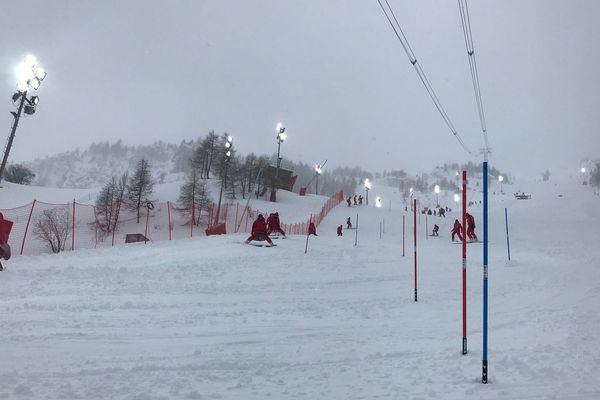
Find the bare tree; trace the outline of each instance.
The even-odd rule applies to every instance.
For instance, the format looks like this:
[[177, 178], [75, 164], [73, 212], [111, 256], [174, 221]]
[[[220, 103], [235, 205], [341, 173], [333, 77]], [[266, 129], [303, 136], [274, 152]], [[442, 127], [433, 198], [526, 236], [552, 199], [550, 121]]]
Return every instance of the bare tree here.
[[54, 253], [58, 253], [64, 250], [65, 245], [70, 235], [71, 229], [71, 214], [67, 208], [58, 208], [54, 209], [47, 209], [43, 211], [42, 215], [36, 218], [33, 229], [33, 233], [39, 238], [45, 242], [47, 247]]

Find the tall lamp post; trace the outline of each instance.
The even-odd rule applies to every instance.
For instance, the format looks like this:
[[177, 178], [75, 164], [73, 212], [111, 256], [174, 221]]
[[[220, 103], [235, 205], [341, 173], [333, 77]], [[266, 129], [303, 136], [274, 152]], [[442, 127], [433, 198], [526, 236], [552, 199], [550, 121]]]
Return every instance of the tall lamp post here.
[[586, 182], [586, 175], [585, 177], [586, 172], [586, 168], [584, 167], [583, 166], [580, 170], [581, 174], [582, 174], [582, 178], [583, 182], [582, 182], [585, 186]]
[[501, 194], [504, 194], [503, 189], [503, 185], [504, 177], [501, 175], [499, 175], [498, 178], [498, 180], [500, 183]]
[[318, 182], [319, 176], [322, 172], [322, 166], [318, 164], [315, 164], [316, 185], [316, 187], [315, 194], [318, 195]]
[[414, 190], [411, 186], [409, 189], [411, 212], [413, 212], [413, 200]]
[[364, 182], [364, 186], [366, 191], [366, 205], [368, 205], [368, 195], [369, 191], [371, 188], [372, 187], [371, 183], [367, 177]]
[[275, 202], [276, 200], [276, 185], [278, 185], [278, 178], [279, 170], [281, 162], [280, 151], [281, 145], [286, 139], [285, 128], [282, 123], [278, 123], [276, 130], [277, 134], [276, 139], [278, 144], [277, 163], [276, 172], [274, 180], [272, 185], [272, 189], [270, 197], [270, 201]]
[[23, 112], [28, 115], [34, 115], [39, 100], [38, 96], [27, 97], [27, 91], [30, 89], [37, 90], [46, 76], [45, 70], [37, 64], [37, 61], [34, 56], [28, 55], [22, 63], [17, 66], [17, 89], [12, 98], [13, 102], [17, 108], [16, 112], [11, 112], [14, 118], [13, 123], [0, 168], [0, 181], [2, 180], [5, 170], [8, 158], [16, 132], [20, 117]]
[[439, 197], [440, 189], [439, 185], [435, 185], [434, 187], [434, 191], [436, 194], [436, 206], [439, 207]]
[[233, 147], [233, 140], [231, 136], [228, 136], [224, 144], [224, 161], [225, 163], [223, 173], [223, 178], [221, 181], [221, 185], [219, 198], [217, 210], [215, 218], [215, 222], [214, 225], [217, 225], [219, 223], [220, 215], [220, 210], [222, 198], [223, 190], [226, 183], [227, 174], [227, 170], [229, 165], [232, 153]]

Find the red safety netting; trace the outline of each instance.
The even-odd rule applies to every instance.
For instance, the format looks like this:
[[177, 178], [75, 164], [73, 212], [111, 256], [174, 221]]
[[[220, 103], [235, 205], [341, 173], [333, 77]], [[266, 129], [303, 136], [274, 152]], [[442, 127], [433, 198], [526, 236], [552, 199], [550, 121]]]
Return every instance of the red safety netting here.
[[[141, 234], [149, 241], [165, 241], [206, 235], [206, 229], [221, 223], [225, 223], [226, 233], [249, 233], [253, 222], [261, 211], [235, 203], [220, 204], [219, 218], [216, 217], [218, 205], [212, 204], [206, 206], [194, 205], [181, 205], [170, 202], [144, 204], [139, 210], [133, 205], [125, 203], [112, 204], [103, 208], [74, 202], [63, 204], [52, 204], [35, 201], [20, 207], [0, 210], [6, 219], [14, 222], [8, 242], [11, 247], [13, 255], [32, 255], [85, 248], [109, 247], [125, 243], [125, 239], [128, 234]], [[319, 213], [310, 216], [317, 227], [330, 211], [345, 199], [341, 190], [325, 203]], [[282, 228], [290, 235], [306, 235], [311, 219], [304, 222], [294, 223], [283, 223]]]

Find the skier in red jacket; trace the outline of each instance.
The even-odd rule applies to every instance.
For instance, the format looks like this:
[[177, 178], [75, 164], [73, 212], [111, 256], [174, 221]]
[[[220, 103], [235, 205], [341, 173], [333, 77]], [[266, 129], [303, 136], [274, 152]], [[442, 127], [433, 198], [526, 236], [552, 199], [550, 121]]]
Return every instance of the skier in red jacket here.
[[266, 224], [264, 218], [262, 214], [259, 214], [257, 218], [254, 222], [252, 226], [252, 230], [251, 235], [245, 242], [248, 243], [253, 240], [260, 241], [264, 240], [268, 242], [270, 246], [274, 245], [268, 235], [267, 230]]
[[270, 214], [266, 221], [267, 229], [267, 233], [270, 235], [275, 232], [281, 233], [285, 238], [286, 236], [285, 232], [282, 229], [280, 225], [279, 215], [277, 211], [274, 213]]
[[[8, 240], [13, 223], [12, 221], [5, 220], [2, 213], [0, 213], [0, 259], [10, 260], [11, 254], [11, 250], [9, 245]], [[0, 262], [0, 271], [4, 270]]]
[[460, 241], [462, 241], [463, 240], [462, 235], [462, 226], [458, 219], [455, 219], [454, 225], [452, 231], [451, 230], [452, 236], [452, 241], [454, 241], [455, 234], [456, 236], [457, 234]]
[[310, 222], [308, 230], [308, 235], [311, 235], [318, 236], [316, 232], [316, 227], [314, 223], [315, 222]]
[[477, 241], [478, 239], [474, 231], [475, 229], [475, 223], [474, 218], [471, 214], [467, 213], [466, 212], [467, 230], [467, 236], [470, 240]]
[[347, 228], [348, 229], [352, 229], [351, 217], [348, 217], [346, 222]]

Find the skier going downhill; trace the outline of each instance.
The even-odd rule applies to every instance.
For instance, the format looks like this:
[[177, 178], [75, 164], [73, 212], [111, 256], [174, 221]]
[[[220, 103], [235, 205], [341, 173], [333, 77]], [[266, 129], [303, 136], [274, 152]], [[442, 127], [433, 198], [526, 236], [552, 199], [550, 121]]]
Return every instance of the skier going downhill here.
[[475, 223], [474, 218], [471, 214], [467, 213], [466, 212], [467, 230], [467, 235], [468, 239], [473, 241], [477, 241], [478, 239], [475, 233]]
[[462, 226], [458, 219], [455, 219], [454, 225], [452, 231], [451, 230], [452, 236], [452, 241], [454, 242], [455, 235], [458, 235], [458, 239], [461, 241], [463, 240], [462, 235]]

